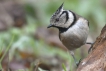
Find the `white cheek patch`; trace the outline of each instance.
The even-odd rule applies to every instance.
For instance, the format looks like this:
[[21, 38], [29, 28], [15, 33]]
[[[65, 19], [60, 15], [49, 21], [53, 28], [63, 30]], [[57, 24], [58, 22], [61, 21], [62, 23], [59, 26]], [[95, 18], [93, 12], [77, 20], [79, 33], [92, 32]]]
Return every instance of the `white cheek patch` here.
[[60, 18], [60, 22], [64, 24], [66, 23], [66, 14], [64, 14], [66, 13], [62, 14]]
[[72, 12], [68, 11], [68, 14], [69, 18], [67, 22], [66, 23], [66, 27], [68, 27], [72, 24], [74, 20], [74, 16]]
[[66, 17], [66, 13], [64, 13], [60, 16], [62, 17]]

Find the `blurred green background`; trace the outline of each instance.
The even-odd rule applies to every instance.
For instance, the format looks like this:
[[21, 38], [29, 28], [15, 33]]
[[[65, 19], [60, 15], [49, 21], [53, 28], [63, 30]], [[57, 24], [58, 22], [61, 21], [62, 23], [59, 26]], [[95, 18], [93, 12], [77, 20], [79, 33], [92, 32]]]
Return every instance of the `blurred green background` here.
[[[99, 34], [102, 28], [106, 23], [106, 1], [104, 0], [0, 0], [0, 64], [1, 62], [0, 68], [6, 69], [7, 70], [8, 68], [12, 70], [9, 71], [21, 70], [18, 69], [23, 69], [23, 71], [41, 71], [45, 70], [52, 71], [60, 71], [65, 70], [64, 67], [65, 67], [67, 71], [74, 71], [76, 70], [76, 66], [74, 61], [73, 59], [59, 40], [58, 35], [58, 30], [56, 29], [47, 29], [47, 27], [50, 23], [49, 21], [53, 13], [57, 10], [60, 5], [64, 2], [64, 9], [67, 10], [71, 10], [79, 15], [83, 16], [85, 18], [89, 21], [90, 27], [90, 29], [88, 39], [87, 41], [92, 42], [94, 42]], [[81, 59], [82, 57], [82, 59], [88, 55], [88, 50], [90, 46], [91, 45], [85, 45], [75, 51], [75, 56], [77, 59], [77, 61]]]

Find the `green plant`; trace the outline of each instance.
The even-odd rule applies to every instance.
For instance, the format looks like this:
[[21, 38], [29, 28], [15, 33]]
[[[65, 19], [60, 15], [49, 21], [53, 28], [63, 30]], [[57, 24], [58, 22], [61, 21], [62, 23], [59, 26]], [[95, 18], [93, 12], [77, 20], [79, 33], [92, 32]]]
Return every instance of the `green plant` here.
[[[2, 67], [1, 63], [6, 54], [9, 50], [15, 37], [15, 36], [14, 34], [9, 44], [4, 52], [4, 53], [0, 60], [0, 69], [2, 69]], [[2, 48], [1, 46], [0, 53], [1, 55], [2, 49]]]

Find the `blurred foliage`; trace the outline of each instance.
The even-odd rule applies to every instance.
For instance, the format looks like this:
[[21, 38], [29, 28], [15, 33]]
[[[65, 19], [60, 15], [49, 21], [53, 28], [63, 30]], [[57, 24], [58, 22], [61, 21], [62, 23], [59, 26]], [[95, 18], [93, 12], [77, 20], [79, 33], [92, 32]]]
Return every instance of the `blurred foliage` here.
[[[23, 58], [21, 57], [25, 58], [25, 54], [23, 57], [23, 55], [19, 56], [18, 54], [22, 52], [25, 52], [34, 54], [36, 60], [37, 59], [44, 57], [44, 60], [47, 57], [54, 57], [58, 55], [61, 59], [65, 60], [64, 62], [60, 64], [62, 66], [63, 63], [67, 61], [71, 70], [74, 71], [75, 65], [72, 58], [68, 53], [64, 51], [59, 49], [60, 48], [54, 48], [57, 46], [51, 46], [46, 43], [45, 42], [43, 39], [38, 40], [34, 38], [36, 30], [41, 26], [47, 27], [48, 24], [49, 26], [49, 21], [51, 16], [62, 3], [64, 2], [64, 9], [71, 10], [76, 13], [84, 17], [89, 21], [90, 27], [90, 32], [89, 36], [93, 37], [90, 39], [95, 40], [96, 36], [97, 37], [100, 32], [102, 27], [106, 24], [106, 7], [105, 9], [106, 2], [103, 1], [105, 0], [64, 0], [44, 0], [19, 0], [18, 2], [22, 4], [24, 7], [26, 16], [27, 25], [23, 26], [22, 28], [10, 27], [8, 30], [0, 32], [0, 55], [3, 50], [3, 53], [9, 44], [13, 35], [15, 35], [14, 41], [13, 42], [11, 46], [11, 49], [9, 50], [10, 60], [11, 62], [14, 58], [15, 55], [17, 59]], [[78, 49], [77, 51], [76, 49], [76, 56], [78, 60], [80, 59], [83, 54], [84, 56], [84, 58], [87, 53], [88, 52], [85, 52], [81, 55], [82, 50]], [[43, 70], [39, 68], [40, 71], [44, 71]], [[20, 70], [18, 71], [22, 71], [24, 70]], [[50, 64], [49, 61], [48, 63]], [[28, 55], [27, 53], [26, 55]], [[27, 56], [26, 58], [28, 58]], [[45, 61], [46, 63], [46, 60]]]

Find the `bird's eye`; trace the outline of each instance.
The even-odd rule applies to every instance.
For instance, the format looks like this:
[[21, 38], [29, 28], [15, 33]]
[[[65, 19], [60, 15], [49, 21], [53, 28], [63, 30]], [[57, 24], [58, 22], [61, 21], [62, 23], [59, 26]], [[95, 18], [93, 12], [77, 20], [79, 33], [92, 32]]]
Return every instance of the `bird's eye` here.
[[58, 22], [59, 20], [59, 18], [58, 18], [54, 21]]

